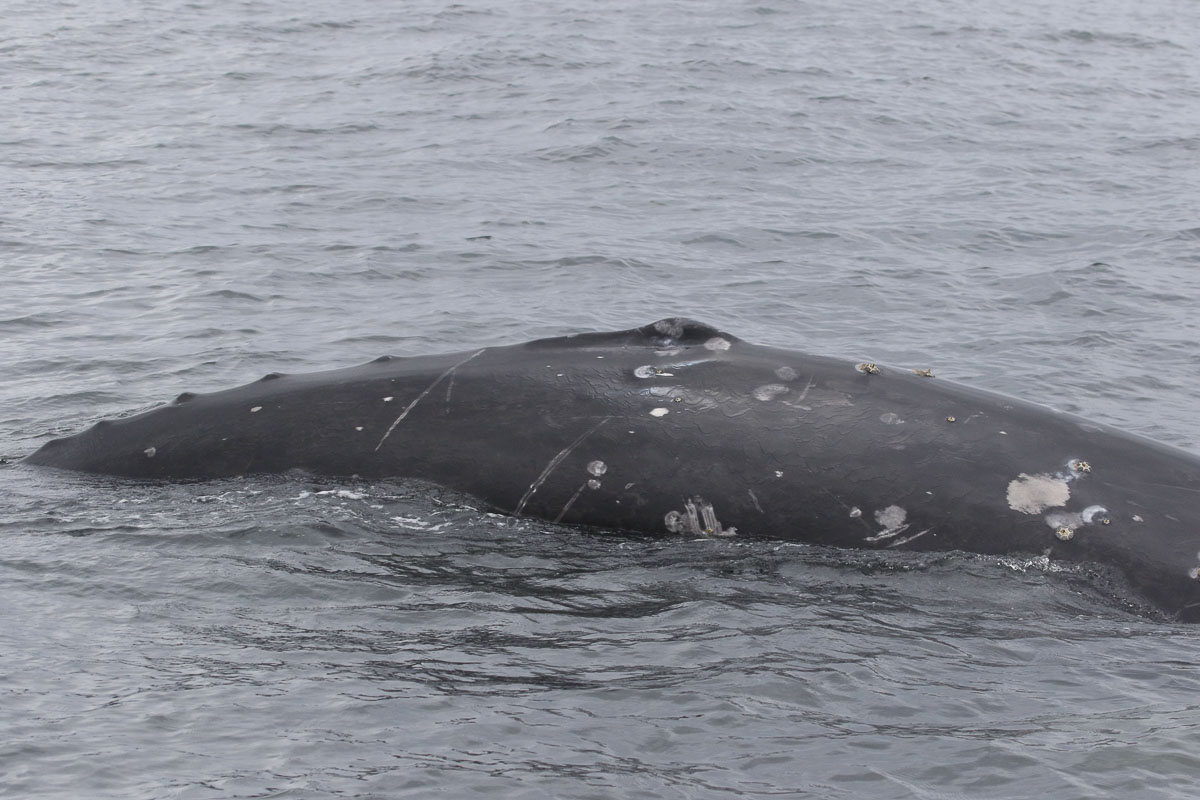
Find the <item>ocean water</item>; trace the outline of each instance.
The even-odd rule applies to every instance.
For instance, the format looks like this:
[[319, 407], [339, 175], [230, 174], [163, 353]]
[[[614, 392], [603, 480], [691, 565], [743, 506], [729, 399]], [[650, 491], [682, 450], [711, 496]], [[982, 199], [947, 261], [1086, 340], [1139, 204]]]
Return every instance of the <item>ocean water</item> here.
[[1037, 401], [1198, 451], [1200, 390], [1200, 7], [1188, 0], [957, 3], [946, 0], [690, 2], [136, 2], [10, 2], [0, 43], [0, 458], [0, 677], [0, 796], [17, 798], [486, 797], [657, 798], [1193, 798], [1200, 767], [1200, 675], [1195, 628], [1150, 619], [1081, 572], [1026, 558], [857, 554], [777, 543], [650, 539], [497, 517], [438, 487], [269, 477], [204, 484], [150, 485], [34, 470], [14, 463], [48, 439], [194, 391], [241, 385], [271, 370], [298, 372], [358, 364], [378, 355], [430, 354], [691, 315], [755, 342], [878, 362], [935, 367], [939, 376]]

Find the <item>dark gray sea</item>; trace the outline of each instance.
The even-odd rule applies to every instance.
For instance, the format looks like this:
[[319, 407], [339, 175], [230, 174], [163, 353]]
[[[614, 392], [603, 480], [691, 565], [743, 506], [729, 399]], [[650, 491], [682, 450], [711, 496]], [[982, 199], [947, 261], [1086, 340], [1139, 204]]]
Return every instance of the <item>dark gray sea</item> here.
[[813, 0], [339, 1], [13, 0], [0, 27], [0, 457], [0, 648], [0, 796], [7, 798], [654, 798], [1194, 798], [1200, 769], [1200, 629], [1149, 619], [1081, 573], [1031, 557], [853, 554], [804, 546], [605, 534], [486, 514], [468, 499], [426, 486], [264, 477], [204, 484], [150, 485], [36, 470], [15, 463], [48, 439], [191, 392], [234, 387], [271, 371], [302, 372], [352, 365], [380, 356], [447, 352], [691, 315], [753, 342], [849, 358], [936, 368], [939, 377], [1017, 395], [1193, 450], [1200, 450], [1200, 6], [1195, 1]]

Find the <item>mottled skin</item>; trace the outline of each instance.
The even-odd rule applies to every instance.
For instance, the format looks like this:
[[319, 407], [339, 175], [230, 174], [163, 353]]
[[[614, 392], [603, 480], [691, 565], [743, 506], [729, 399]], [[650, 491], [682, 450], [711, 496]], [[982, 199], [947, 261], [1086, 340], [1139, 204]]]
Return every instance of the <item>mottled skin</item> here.
[[298, 469], [324, 475], [421, 478], [472, 494], [502, 512], [570, 523], [658, 534], [669, 532], [784, 539], [848, 547], [1033, 554], [1117, 566], [1139, 592], [1176, 619], [1200, 621], [1200, 514], [1200, 460], [1190, 454], [1041, 407], [904, 370], [864, 365], [749, 344], [700, 323], [674, 318], [629, 331], [580, 335], [447, 355], [379, 359], [359, 367], [312, 374], [268, 376], [256, 383], [212, 394], [183, 395], [174, 403], [131, 418], [103, 421], [84, 433], [47, 443], [27, 463], [140, 478], [201, 479]]

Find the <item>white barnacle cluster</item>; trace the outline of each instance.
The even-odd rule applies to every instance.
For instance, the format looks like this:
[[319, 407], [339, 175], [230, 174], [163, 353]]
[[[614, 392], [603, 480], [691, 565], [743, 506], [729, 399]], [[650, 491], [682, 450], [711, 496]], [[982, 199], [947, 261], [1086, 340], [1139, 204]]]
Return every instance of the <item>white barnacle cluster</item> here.
[[671, 510], [664, 517], [664, 525], [670, 533], [685, 533], [698, 536], [713, 537], [730, 537], [738, 535], [735, 527], [724, 528], [717, 517], [713, 505], [697, 495], [685, 501], [684, 511]]

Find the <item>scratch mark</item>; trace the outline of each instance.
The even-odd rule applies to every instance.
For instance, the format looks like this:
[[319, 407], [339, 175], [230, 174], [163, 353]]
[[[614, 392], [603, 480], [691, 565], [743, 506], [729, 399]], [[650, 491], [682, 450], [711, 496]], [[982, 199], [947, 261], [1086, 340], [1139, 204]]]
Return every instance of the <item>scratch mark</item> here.
[[810, 376], [805, 387], [795, 402], [799, 403], [803, 402], [809, 392], [814, 386], [814, 375], [810, 375]]
[[886, 545], [890, 548], [894, 548], [908, 543], [930, 532], [932, 528], [928, 529], [925, 529], [917, 533], [907, 537], [899, 539]]
[[1185, 486], [1161, 483], [1147, 482], [1141, 482], [1133, 481], [1136, 483], [1141, 483], [1143, 485], [1182, 491], [1196, 493], [1200, 493], [1200, 489]]
[[815, 384], [814, 380], [815, 376], [811, 374], [804, 388], [799, 395], [794, 401], [785, 400], [780, 401], [785, 405], [805, 411], [812, 411], [812, 407], [803, 404], [803, 402]]
[[580, 496], [584, 490], [588, 486], [588, 482], [584, 481], [569, 499], [558, 514], [553, 521], [555, 523], [560, 523], [569, 509]]
[[387, 430], [374, 449], [376, 453], [393, 431], [406, 417], [418, 403], [422, 400], [439, 384], [448, 377], [452, 376], [458, 368], [485, 352], [486, 348], [478, 351], [463, 359], [450, 367], [437, 378], [409, 404], [403, 410]]
[[578, 446], [613, 417], [605, 417], [578, 437], [554, 457], [550, 461], [539, 476], [528, 488], [520, 500], [513, 514], [519, 517], [522, 513], [524, 508], [529, 500], [545, 481], [553, 470]]
[[[909, 528], [909, 524], [902, 524], [894, 528], [889, 528], [884, 530], [873, 536], [866, 537], [864, 541], [872, 543], [897, 536]], [[916, 536], [905, 538], [889, 544], [891, 546], [908, 541]]]
[[445, 398], [446, 410], [446, 416], [450, 416], [450, 407], [451, 395], [454, 385], [455, 375], [451, 374], [448, 384]]
[[754, 506], [759, 513], [765, 513], [762, 508], [758, 499], [756, 495], [752, 489], [747, 489], [748, 494], [752, 501]]
[[[818, 485], [818, 489], [829, 497], [846, 510], [851, 518], [859, 519], [864, 526], [869, 531], [875, 531], [868, 521], [862, 517], [861, 511], [857, 514], [853, 513], [859, 508], [850, 505], [845, 502], [826, 487]], [[811, 467], [807, 467], [808, 472], [815, 478], [817, 478], [817, 473]]]

